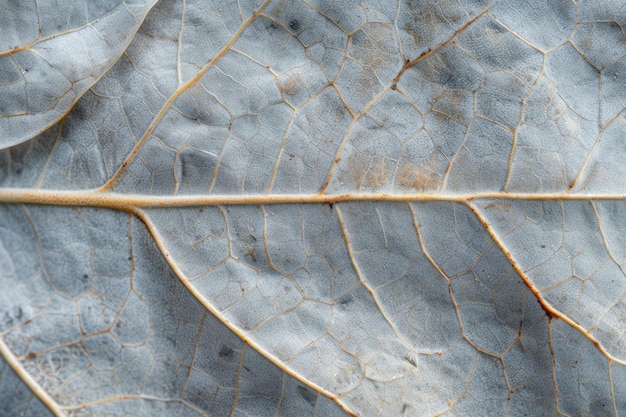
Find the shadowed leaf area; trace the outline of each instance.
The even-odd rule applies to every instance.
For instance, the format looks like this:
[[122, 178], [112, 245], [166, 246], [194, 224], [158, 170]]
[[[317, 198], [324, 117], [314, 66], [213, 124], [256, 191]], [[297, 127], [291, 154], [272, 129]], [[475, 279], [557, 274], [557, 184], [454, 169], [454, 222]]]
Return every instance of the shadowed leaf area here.
[[416, 1], [246, 0], [225, 2], [200, 0], [0, 1], [0, 416], [187, 416], [191, 417], [340, 416], [626, 416], [626, 39], [626, 2], [605, 0], [466, 0]]

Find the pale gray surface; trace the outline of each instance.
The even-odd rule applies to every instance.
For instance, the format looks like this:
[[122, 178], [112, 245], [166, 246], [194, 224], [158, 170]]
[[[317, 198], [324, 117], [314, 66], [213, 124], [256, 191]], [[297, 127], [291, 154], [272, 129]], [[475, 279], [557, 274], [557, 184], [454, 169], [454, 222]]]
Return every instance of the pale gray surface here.
[[[151, 9], [129, 46], [109, 53], [120, 57], [85, 93], [64, 119], [39, 135], [0, 130], [0, 147], [26, 142], [0, 151], [0, 202], [14, 189], [34, 190], [83, 192], [103, 186], [121, 210], [8, 204], [0, 206], [0, 318], [0, 340], [50, 400], [66, 415], [232, 415], [240, 416], [343, 415], [339, 404], [361, 416], [613, 416], [626, 414], [626, 163], [626, 40], [626, 4], [622, 1], [379, 1], [245, 1], [161, 0]], [[164, 197], [203, 197], [207, 203], [191, 207], [136, 208], [128, 201], [147, 196], [166, 205], [178, 202]], [[75, 9], [59, 33], [81, 27], [104, 10]], [[362, 201], [313, 203], [318, 194], [360, 196]], [[302, 203], [276, 204], [280, 195], [302, 196]], [[28, 32], [15, 42], [34, 42], [38, 36]], [[210, 199], [225, 195], [238, 199], [216, 204]], [[0, 81], [0, 95], [13, 91]]]
[[0, 416], [13, 417], [52, 417], [53, 415], [23, 382], [13, 370], [8, 365], [2, 356], [0, 359]]
[[124, 51], [141, 23], [156, 0], [112, 0], [92, 2], [63, 1], [1, 0], [0, 5], [0, 86], [2, 93], [0, 104], [0, 147], [8, 147], [22, 142], [40, 133], [64, 116], [71, 108], [79, 97], [91, 87], [104, 72], [110, 68]]
[[[0, 215], [0, 264], [3, 268], [0, 302], [4, 316], [0, 329], [4, 342], [41, 387], [70, 415], [87, 416], [172, 416], [229, 416], [232, 410], [237, 415], [343, 415], [335, 403], [287, 375], [248, 346], [245, 350], [242, 341], [202, 307], [184, 287], [168, 267], [142, 223], [121, 212], [86, 209], [4, 206]], [[26, 387], [19, 383], [11, 385], [18, 378], [9, 370], [4, 370], [2, 395], [16, 400], [7, 404], [3, 416], [13, 416], [27, 409]], [[31, 407], [41, 407], [35, 397]], [[13, 236], [21, 236], [19, 243]]]

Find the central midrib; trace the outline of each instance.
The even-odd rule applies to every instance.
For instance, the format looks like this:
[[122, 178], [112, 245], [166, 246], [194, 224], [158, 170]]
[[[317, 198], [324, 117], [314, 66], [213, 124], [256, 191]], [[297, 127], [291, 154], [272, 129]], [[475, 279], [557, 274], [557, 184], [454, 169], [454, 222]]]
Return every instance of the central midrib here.
[[260, 194], [238, 195], [213, 194], [205, 195], [174, 195], [168, 196], [137, 194], [128, 194], [96, 190], [69, 191], [65, 190], [46, 190], [15, 188], [0, 188], [0, 203], [53, 205], [60, 206], [99, 207], [126, 210], [144, 207], [182, 207], [216, 205], [302, 204], [330, 204], [354, 201], [422, 202], [433, 201], [465, 203], [480, 199], [527, 200], [580, 200], [584, 201], [601, 200], [626, 200], [626, 194], [596, 193], [585, 194], [560, 192], [554, 193], [518, 193], [512, 192], [436, 193], [380, 193], [366, 192], [335, 194], [322, 193], [308, 194]]

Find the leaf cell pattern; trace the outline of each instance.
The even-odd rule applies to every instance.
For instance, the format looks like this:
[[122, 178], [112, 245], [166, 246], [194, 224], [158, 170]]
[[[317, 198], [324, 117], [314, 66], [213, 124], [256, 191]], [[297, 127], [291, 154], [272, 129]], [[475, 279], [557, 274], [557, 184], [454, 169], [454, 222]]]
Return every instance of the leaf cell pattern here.
[[17, 2], [8, 0], [0, 3], [0, 67], [2, 71], [2, 89], [3, 99], [0, 105], [0, 145], [4, 148], [26, 141], [52, 125], [71, 109], [73, 105], [123, 53], [150, 9], [157, 0], [139, 1], [75, 2], [71, 1], [39, 2], [32, 0]]
[[51, 14], [41, 2], [0, 2], [0, 114], [0, 354], [0, 383], [10, 391], [0, 411], [11, 414], [73, 416], [127, 415], [242, 416], [295, 415], [424, 416], [616, 416], [626, 414], [626, 241], [623, 237], [625, 202], [626, 68], [626, 4], [619, 1], [329, 1], [243, 0], [236, 2], [186, 0], [126, 1], [67, 3]]

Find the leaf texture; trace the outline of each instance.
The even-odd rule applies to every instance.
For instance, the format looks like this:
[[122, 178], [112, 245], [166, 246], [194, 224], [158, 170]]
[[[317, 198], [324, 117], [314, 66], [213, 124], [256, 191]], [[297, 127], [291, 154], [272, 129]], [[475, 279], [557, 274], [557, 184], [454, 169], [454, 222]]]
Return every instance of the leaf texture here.
[[0, 389], [2, 390], [0, 395], [0, 411], [1, 415], [11, 416], [10, 415], [34, 417], [52, 417], [53, 413], [41, 402], [29, 388], [9, 366], [3, 358], [0, 364]]
[[[101, 32], [101, 40], [115, 45], [97, 65], [52, 44], [46, 47], [60, 73], [75, 70], [71, 61], [79, 60], [90, 73], [68, 100], [50, 73], [37, 72], [41, 84], [62, 107], [41, 111], [24, 106], [23, 122], [30, 130], [16, 127], [17, 116], [0, 118], [0, 271], [0, 352], [4, 359], [0, 383], [23, 378], [13, 389], [16, 399], [0, 410], [15, 414], [46, 408], [52, 415], [93, 416], [107, 415], [264, 416], [276, 415], [445, 416], [616, 416], [626, 414], [626, 241], [623, 237], [626, 73], [625, 3], [606, 1], [440, 1], [360, 2], [251, 0], [226, 2], [160, 0], [156, 3], [112, 3], [101, 10], [73, 6], [69, 21], [51, 40], [62, 42], [130, 9], [136, 20], [121, 32]], [[0, 85], [6, 115], [18, 114], [11, 106], [30, 100], [29, 92], [10, 80]], [[10, 24], [3, 29], [30, 55], [47, 41]], [[102, 48], [81, 35], [87, 51]], [[16, 63], [13, 51], [0, 57]]]
[[0, 16], [0, 86], [3, 98], [0, 107], [0, 144], [3, 148], [17, 144], [29, 139], [51, 126], [69, 112], [73, 105], [123, 53], [151, 7], [155, 4], [156, 0], [119, 0], [96, 2], [59, 1], [55, 2], [19, 1], [4, 0], [0, 5], [2, 12]]

